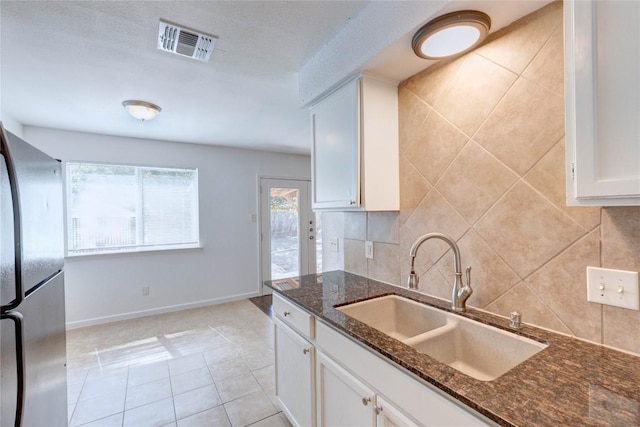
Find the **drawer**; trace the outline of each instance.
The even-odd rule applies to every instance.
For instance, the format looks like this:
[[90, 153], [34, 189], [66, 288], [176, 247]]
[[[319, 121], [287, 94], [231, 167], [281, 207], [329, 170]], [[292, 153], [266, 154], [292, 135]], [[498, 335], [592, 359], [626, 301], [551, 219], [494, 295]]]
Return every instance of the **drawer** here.
[[275, 293], [273, 295], [273, 314], [307, 338], [312, 339], [314, 338], [314, 317], [304, 310]]

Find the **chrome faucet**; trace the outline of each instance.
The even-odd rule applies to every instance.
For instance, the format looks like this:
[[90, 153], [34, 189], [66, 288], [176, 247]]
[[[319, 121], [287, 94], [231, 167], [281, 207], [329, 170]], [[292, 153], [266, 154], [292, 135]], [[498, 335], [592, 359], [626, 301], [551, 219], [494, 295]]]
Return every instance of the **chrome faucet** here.
[[409, 289], [418, 289], [419, 278], [415, 271], [415, 260], [418, 249], [424, 242], [430, 239], [439, 239], [449, 244], [454, 254], [454, 280], [452, 294], [452, 309], [457, 312], [462, 312], [466, 311], [466, 301], [473, 291], [470, 285], [470, 276], [471, 266], [466, 267], [466, 285], [462, 286], [462, 277], [460, 255], [459, 248], [453, 239], [441, 233], [430, 233], [424, 235], [415, 241], [410, 250], [411, 262], [411, 271], [409, 275], [407, 285]]

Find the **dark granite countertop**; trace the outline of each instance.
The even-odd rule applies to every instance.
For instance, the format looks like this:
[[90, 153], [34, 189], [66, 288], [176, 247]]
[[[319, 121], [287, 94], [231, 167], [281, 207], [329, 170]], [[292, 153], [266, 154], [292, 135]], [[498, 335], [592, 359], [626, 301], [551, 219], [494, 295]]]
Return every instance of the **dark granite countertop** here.
[[[341, 271], [336, 271], [315, 275], [301, 276], [298, 287], [288, 286], [287, 290], [278, 289], [277, 281], [264, 283], [287, 299], [295, 303], [326, 323], [419, 377], [502, 426], [640, 426], [640, 358], [635, 356], [541, 329], [524, 325], [517, 333], [549, 344], [548, 347], [493, 381], [485, 382], [474, 379], [356, 320], [346, 316], [333, 307], [380, 296], [396, 294], [449, 311], [448, 303], [420, 293]], [[510, 331], [507, 319], [470, 308], [463, 316]]]

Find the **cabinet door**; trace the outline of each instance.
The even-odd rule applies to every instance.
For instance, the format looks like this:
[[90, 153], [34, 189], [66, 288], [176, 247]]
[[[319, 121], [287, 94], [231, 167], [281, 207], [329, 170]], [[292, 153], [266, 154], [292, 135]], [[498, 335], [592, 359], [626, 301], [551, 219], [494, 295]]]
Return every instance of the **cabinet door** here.
[[375, 426], [375, 397], [374, 392], [329, 358], [318, 351], [317, 360], [318, 425], [324, 427], [347, 426], [354, 427]]
[[377, 427], [418, 427], [419, 425], [413, 421], [396, 407], [378, 395], [377, 398], [376, 410], [377, 416]]
[[315, 419], [314, 348], [311, 344], [286, 325], [276, 318], [274, 322], [275, 326], [275, 351], [276, 373], [276, 395], [279, 400], [286, 415], [295, 426], [315, 426]]
[[354, 80], [345, 85], [312, 108], [311, 113], [312, 143], [312, 168], [313, 208], [351, 208], [360, 206], [360, 156], [359, 149], [360, 145], [359, 122], [359, 88], [360, 80]]
[[640, 205], [640, 54], [640, 28], [637, 21], [640, 16], [640, 1], [565, 1], [565, 82], [567, 169], [567, 204], [572, 205]]

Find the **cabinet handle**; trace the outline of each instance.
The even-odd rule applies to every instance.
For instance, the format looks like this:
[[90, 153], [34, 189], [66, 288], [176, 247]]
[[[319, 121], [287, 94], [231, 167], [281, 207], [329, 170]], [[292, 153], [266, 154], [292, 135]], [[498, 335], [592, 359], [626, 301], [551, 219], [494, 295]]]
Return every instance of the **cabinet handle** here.
[[305, 354], [305, 355], [309, 353], [310, 351], [310, 349], [303, 349], [303, 354]]
[[291, 313], [286, 311], [282, 314], [285, 316], [285, 317], [291, 315]]
[[371, 403], [371, 397], [365, 397], [367, 398], [362, 398], [362, 402], [364, 406], [367, 406], [370, 401]]
[[380, 415], [380, 414], [383, 410], [383, 408], [378, 406], [375, 406], [374, 409], [376, 415]]

